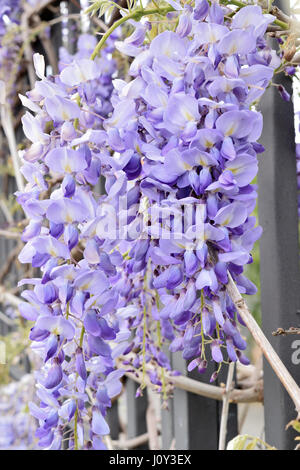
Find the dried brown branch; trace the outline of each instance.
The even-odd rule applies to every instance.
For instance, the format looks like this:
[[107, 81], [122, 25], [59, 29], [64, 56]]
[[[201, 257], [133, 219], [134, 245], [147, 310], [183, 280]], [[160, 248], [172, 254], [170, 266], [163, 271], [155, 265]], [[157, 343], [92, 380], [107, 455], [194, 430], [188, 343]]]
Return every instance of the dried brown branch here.
[[92, 16], [91, 19], [92, 23], [93, 22], [100, 28], [105, 32], [108, 30], [108, 26], [99, 18], [95, 17], [97, 16]]
[[239, 314], [251, 333], [255, 341], [260, 348], [279, 379], [293, 401], [297, 412], [300, 413], [300, 389], [297, 384], [264, 334], [256, 322], [249, 310], [244, 299], [240, 293], [231, 276], [228, 272], [229, 281], [227, 285], [227, 290], [235, 305]]
[[9, 272], [11, 268], [13, 263], [15, 262], [16, 258], [19, 253], [21, 248], [20, 247], [18, 244], [8, 255], [3, 266], [0, 271], [0, 283], [2, 283], [4, 279]]
[[13, 224], [14, 222], [12, 215], [8, 207], [5, 199], [3, 198], [4, 199], [0, 199], [0, 207], [2, 212], [5, 217], [6, 220], [9, 225]]
[[0, 237], [3, 237], [9, 239], [20, 239], [21, 234], [17, 232], [13, 232], [8, 230], [0, 229]]
[[225, 393], [223, 397], [223, 402], [221, 418], [220, 426], [219, 443], [218, 450], [225, 450], [227, 430], [228, 416], [230, 397], [230, 392], [232, 388], [233, 378], [234, 373], [235, 363], [231, 363], [228, 368], [227, 379], [226, 384]]
[[136, 448], [148, 442], [149, 438], [149, 435], [150, 434], [146, 433], [131, 439], [125, 440], [119, 439], [121, 440], [113, 440], [111, 441], [114, 448], [119, 449], [126, 449], [128, 450]]
[[[224, 388], [209, 384], [204, 383], [184, 376], [172, 376], [166, 373], [165, 376], [166, 380], [174, 386], [182, 390], [219, 401], [223, 401], [224, 392]], [[235, 403], [244, 403], [261, 402], [263, 394], [262, 393], [261, 384], [254, 384], [252, 387], [246, 390], [233, 389], [230, 393], [230, 402]], [[138, 372], [132, 372], [128, 371], [124, 374], [129, 378], [140, 384], [142, 383], [142, 374]], [[146, 387], [153, 388], [153, 386], [146, 375], [145, 379]], [[121, 360], [118, 363], [118, 367], [123, 368]]]
[[263, 382], [264, 381], [260, 380], [259, 381], [250, 387], [246, 389], [238, 390], [240, 389], [234, 389], [230, 394], [230, 402], [233, 403], [247, 403], [249, 404], [255, 402], [259, 403], [263, 403], [264, 397]]
[[237, 378], [238, 384], [240, 389], [246, 389], [251, 388], [254, 384], [258, 384], [263, 382], [262, 356], [262, 352], [255, 365], [245, 366], [241, 364], [238, 364], [237, 371]]
[[272, 332], [272, 335], [275, 336], [295, 335], [300, 335], [300, 327], [291, 327], [288, 329], [278, 328], [276, 331]]
[[276, 31], [281, 31], [281, 28], [279, 26], [275, 25], [269, 25], [267, 29], [267, 33], [278, 32]]
[[281, 10], [276, 6], [273, 6], [271, 10], [270, 9], [270, 14], [274, 15], [279, 20], [289, 24], [293, 22], [293, 19], [289, 16], [287, 15]]
[[55, 51], [53, 47], [53, 45], [51, 41], [45, 32], [45, 30], [43, 30], [40, 35], [40, 39], [47, 56], [50, 65], [52, 69], [53, 74], [55, 74], [55, 75], [59, 73], [57, 60]]
[[1, 104], [1, 122], [3, 130], [7, 139], [8, 144], [10, 152], [12, 159], [13, 165], [17, 186], [19, 191], [24, 191], [24, 182], [22, 173], [20, 171], [20, 164], [16, 141], [13, 124], [12, 113], [9, 104]]
[[0, 286], [0, 302], [6, 302], [10, 304], [15, 307], [18, 307], [19, 305], [22, 301], [19, 297], [16, 296], [7, 291], [7, 290], [4, 286]]
[[154, 406], [152, 393], [150, 389], [148, 389], [147, 392], [148, 401], [148, 405], [146, 413], [146, 422], [149, 439], [149, 449], [152, 450], [158, 450], [159, 448], [158, 434], [157, 427], [155, 408]]
[[0, 318], [1, 322], [2, 322], [8, 326], [12, 327], [15, 326], [15, 321], [10, 318], [0, 311]]
[[27, 21], [34, 15], [39, 13], [43, 10], [51, 5], [52, 2], [53, 4], [53, 0], [42, 0], [35, 5], [36, 6], [32, 6], [30, 5], [25, 3], [25, 11], [27, 19]]
[[30, 86], [31, 89], [34, 88], [35, 83], [36, 79], [35, 72], [33, 65], [33, 61], [32, 58], [33, 54], [30, 41], [28, 41], [29, 33], [28, 18], [25, 12], [24, 12], [21, 19], [21, 28], [23, 40], [24, 50], [24, 56], [26, 61], [26, 65]]

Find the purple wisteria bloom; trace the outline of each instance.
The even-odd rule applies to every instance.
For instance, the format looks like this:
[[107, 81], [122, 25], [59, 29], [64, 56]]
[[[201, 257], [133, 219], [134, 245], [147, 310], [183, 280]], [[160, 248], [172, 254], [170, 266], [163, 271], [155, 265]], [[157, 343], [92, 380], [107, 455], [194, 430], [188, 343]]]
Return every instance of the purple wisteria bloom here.
[[[167, 396], [164, 369], [172, 374], [170, 361], [161, 346], [166, 342], [171, 352], [181, 351], [190, 368], [204, 372], [210, 359], [218, 363], [236, 361], [248, 363], [243, 352], [247, 346], [239, 331], [239, 316], [226, 288], [230, 274], [243, 294], [253, 294], [256, 288], [243, 274], [244, 266], [252, 260], [251, 251], [261, 232], [252, 214], [256, 201], [256, 187], [252, 184], [257, 172], [257, 153], [263, 150], [257, 142], [262, 132], [262, 114], [254, 106], [268, 86], [277, 64], [263, 36], [274, 17], [263, 13], [260, 6], [249, 5], [229, 16], [227, 7], [201, 0], [184, 7], [172, 0], [173, 16], [177, 19], [175, 31], [163, 31], [151, 40], [153, 30], [150, 23], [131, 22], [134, 32], [123, 42], [118, 32], [110, 38], [94, 62], [89, 58], [97, 42], [89, 35], [80, 36], [77, 53], [73, 56], [62, 48], [59, 76], [46, 78], [43, 58], [37, 54], [34, 59], [38, 82], [22, 101], [29, 110], [23, 118], [24, 133], [33, 145], [22, 154], [25, 162], [22, 170], [27, 182], [26, 189], [16, 195], [30, 221], [22, 236], [26, 244], [19, 256], [20, 261], [41, 269], [41, 277], [22, 281], [34, 287], [24, 291], [20, 310], [25, 318], [35, 321], [29, 336], [44, 365], [37, 374], [39, 406], [31, 406], [31, 411], [40, 422], [36, 435], [42, 448], [60, 448], [64, 428], [71, 422], [70, 448], [102, 449], [109, 430], [105, 417], [112, 399], [122, 391], [120, 366], [147, 374], [155, 389]], [[111, 54], [116, 46], [119, 55], [130, 57], [126, 79], [116, 73], [116, 64]], [[143, 382], [136, 395], [142, 394]]]

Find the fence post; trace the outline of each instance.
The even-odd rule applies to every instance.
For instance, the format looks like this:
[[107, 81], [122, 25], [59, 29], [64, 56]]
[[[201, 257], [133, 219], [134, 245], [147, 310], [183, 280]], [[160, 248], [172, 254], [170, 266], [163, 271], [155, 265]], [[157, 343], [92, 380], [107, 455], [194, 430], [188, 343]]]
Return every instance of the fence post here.
[[[143, 396], [136, 398], [136, 393], [139, 386], [137, 383], [130, 379], [127, 379], [126, 384], [126, 394], [127, 416], [127, 438], [130, 439], [138, 436], [147, 432], [146, 420], [147, 400], [147, 393], [145, 389], [143, 392]], [[148, 448], [147, 444], [137, 447], [139, 450]]]
[[[285, 336], [273, 337], [271, 333], [279, 327], [287, 328], [291, 326], [299, 326], [300, 290], [298, 229], [296, 164], [293, 103], [283, 101], [275, 87], [269, 87], [261, 103], [261, 107], [264, 117], [264, 126], [262, 142], [266, 150], [259, 158], [258, 194], [259, 221], [263, 228], [263, 233], [260, 244], [261, 305], [263, 331], [297, 382], [300, 383], [300, 361], [297, 356], [297, 348], [300, 352], [300, 342], [295, 342], [296, 336]], [[294, 405], [290, 399], [269, 365], [264, 363], [264, 383], [265, 437], [267, 442], [282, 450], [291, 449], [295, 447], [294, 437], [295, 433], [291, 430], [285, 431], [286, 424], [296, 416]], [[291, 93], [292, 89], [292, 83], [290, 79], [284, 76], [275, 77], [275, 82], [280, 83]]]
[[[163, 399], [161, 397], [161, 408], [160, 412], [161, 422], [161, 441], [163, 450], [170, 450], [172, 446], [173, 448], [175, 436], [174, 431], [174, 401], [173, 397], [169, 397], [167, 403], [163, 403]], [[168, 358], [170, 362], [172, 368], [172, 353], [170, 352], [167, 344], [163, 344], [163, 351]]]
[[110, 435], [111, 439], [116, 440], [119, 438], [119, 433], [120, 429], [119, 418], [118, 399], [117, 399], [112, 402], [112, 404], [111, 408], [108, 408], [107, 413], [107, 419], [110, 429]]
[[170, 450], [173, 446], [175, 437], [174, 434], [174, 399], [169, 397], [167, 404], [167, 408], [161, 408], [161, 425], [162, 447], [163, 450]]
[[[175, 446], [176, 450], [217, 450], [218, 446], [220, 425], [220, 419], [222, 408], [222, 403], [209, 398], [199, 396], [183, 390], [175, 389], [174, 394], [173, 402], [170, 407], [170, 411], [164, 410], [162, 413], [162, 435], [163, 449], [166, 442], [170, 444], [170, 434], [171, 428], [175, 439]], [[172, 358], [172, 368], [193, 379], [205, 382], [209, 382], [210, 376], [216, 369], [216, 364], [210, 361], [206, 373], [201, 376], [197, 370], [187, 374], [186, 367], [186, 363], [182, 358], [181, 353], [175, 353]], [[236, 405], [230, 405], [227, 433], [227, 441], [238, 434], [237, 423], [237, 409]], [[224, 370], [218, 379], [217, 383], [226, 382], [225, 375], [228, 367], [224, 366]]]

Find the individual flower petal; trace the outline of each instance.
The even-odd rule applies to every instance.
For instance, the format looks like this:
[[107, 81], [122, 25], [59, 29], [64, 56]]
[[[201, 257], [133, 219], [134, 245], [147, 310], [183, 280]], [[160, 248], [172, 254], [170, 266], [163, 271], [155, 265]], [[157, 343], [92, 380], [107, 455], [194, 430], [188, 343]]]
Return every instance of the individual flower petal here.
[[60, 364], [55, 360], [54, 361], [54, 362], [50, 369], [49, 369], [47, 377], [45, 381], [45, 388], [50, 389], [52, 389], [56, 387], [61, 383], [63, 376], [62, 368]]
[[38, 53], [34, 53], [36, 54], [33, 54], [33, 61], [36, 74], [39, 78], [43, 80], [45, 77], [45, 61], [44, 56]]
[[111, 353], [111, 350], [108, 344], [105, 343], [100, 337], [96, 337], [91, 335], [88, 335], [88, 343], [90, 348], [93, 353], [103, 357], [109, 357]]
[[96, 434], [102, 436], [100, 435], [105, 435], [109, 434], [110, 430], [109, 427], [101, 413], [97, 410], [93, 410], [92, 425], [92, 431]]
[[45, 162], [54, 173], [59, 173], [63, 174], [83, 171], [87, 167], [87, 163], [82, 152], [64, 147], [60, 147], [50, 150], [45, 158]]
[[214, 219], [217, 224], [231, 228], [236, 227], [244, 223], [247, 217], [247, 210], [241, 203], [236, 202], [227, 205], [219, 210]]
[[91, 60], [87, 59], [80, 59], [82, 60], [75, 61], [70, 65], [64, 68], [60, 74], [60, 78], [63, 83], [67, 85], [72, 87], [80, 84], [85, 82], [89, 80], [93, 80], [99, 77], [99, 71], [95, 62]]
[[61, 336], [69, 340], [73, 339], [75, 332], [74, 327], [70, 321], [61, 316], [44, 316], [39, 318], [36, 324], [39, 328], [48, 331], [54, 335]]

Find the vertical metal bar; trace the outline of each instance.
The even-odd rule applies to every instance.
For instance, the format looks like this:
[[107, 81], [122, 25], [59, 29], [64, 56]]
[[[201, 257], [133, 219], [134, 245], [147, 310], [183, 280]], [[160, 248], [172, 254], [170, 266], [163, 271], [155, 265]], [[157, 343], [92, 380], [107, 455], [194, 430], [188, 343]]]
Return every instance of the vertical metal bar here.
[[[127, 415], [127, 438], [130, 439], [138, 436], [147, 432], [146, 421], [147, 399], [147, 395], [145, 390], [142, 397], [136, 398], [136, 394], [138, 386], [134, 381], [128, 379], [126, 383], [126, 393]], [[145, 445], [138, 447], [138, 449], [145, 449], [149, 448]]]
[[[170, 399], [168, 403], [168, 410], [161, 410], [162, 443], [163, 449], [170, 449], [174, 437], [175, 441], [176, 450], [216, 450], [218, 445], [220, 426], [220, 420], [222, 409], [222, 403], [208, 398], [198, 396], [182, 390], [174, 389], [174, 400]], [[182, 358], [180, 353], [172, 355], [171, 361], [172, 368], [177, 370], [193, 379], [208, 382], [212, 373], [217, 369], [215, 363], [210, 363], [207, 372], [203, 375], [195, 371], [187, 374], [186, 363]], [[226, 440], [227, 442], [238, 434], [237, 406], [230, 404], [228, 416], [227, 431]], [[220, 372], [216, 384], [219, 385], [226, 382], [227, 372], [227, 367], [224, 366]]]
[[170, 450], [173, 444], [174, 434], [174, 401], [171, 397], [168, 401], [167, 408], [161, 408], [161, 426], [162, 446], [162, 450]]
[[[283, 101], [275, 87], [269, 87], [260, 105], [264, 116], [264, 127], [262, 142], [266, 150], [259, 158], [259, 173], [258, 177], [259, 199], [259, 220], [264, 230], [260, 244], [261, 297], [262, 321], [263, 331], [297, 382], [300, 383], [300, 370], [297, 358], [297, 350], [300, 346], [293, 336], [281, 337], [273, 337], [271, 333], [279, 327], [299, 326], [300, 288], [298, 231], [296, 166], [295, 149], [294, 118], [293, 103]], [[264, 363], [265, 427], [265, 437], [267, 442], [282, 450], [292, 449], [295, 445], [293, 430], [285, 431], [285, 426], [290, 420], [295, 418], [295, 410], [292, 402], [269, 365]], [[290, 79], [282, 75], [274, 80], [282, 84], [288, 92], [292, 93], [292, 84]]]
[[110, 429], [110, 435], [111, 439], [116, 440], [119, 438], [119, 431], [120, 429], [119, 422], [118, 401], [119, 400], [114, 400], [111, 407], [112, 408], [108, 408], [107, 413], [107, 419]]
[[[216, 401], [212, 399], [203, 397], [178, 389], [174, 391], [174, 429], [176, 445], [176, 450], [215, 450], [218, 448], [220, 409], [220, 404]], [[201, 376], [197, 370], [187, 374], [186, 369], [186, 364], [180, 354], [174, 354], [173, 361], [173, 368], [196, 380], [200, 380], [204, 382], [209, 382], [210, 376], [215, 370], [215, 363], [210, 361], [206, 373]]]

